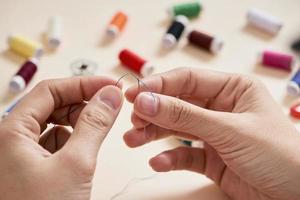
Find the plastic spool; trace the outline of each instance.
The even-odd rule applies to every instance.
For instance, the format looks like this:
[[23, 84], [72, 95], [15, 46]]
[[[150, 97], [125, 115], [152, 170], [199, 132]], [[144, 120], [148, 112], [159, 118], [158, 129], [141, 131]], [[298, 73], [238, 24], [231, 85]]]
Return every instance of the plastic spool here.
[[180, 15], [176, 17], [167, 31], [163, 38], [162, 44], [164, 48], [169, 49], [174, 47], [175, 46], [182, 35], [189, 21], [188, 18], [182, 15]]
[[264, 66], [273, 68], [278, 69], [284, 70], [290, 72], [296, 64], [296, 60], [295, 59], [292, 55], [286, 54], [279, 52], [272, 51], [268, 50], [264, 50], [264, 51], [258, 53], [257, 62], [263, 65]]
[[48, 46], [53, 49], [58, 48], [60, 45], [62, 41], [62, 18], [59, 16], [54, 16], [50, 18], [48, 23], [47, 40]]
[[35, 58], [31, 58], [23, 64], [16, 74], [13, 76], [10, 82], [9, 87], [11, 92], [20, 92], [24, 90], [33, 77], [36, 72], [38, 68], [38, 60]]
[[224, 44], [222, 40], [218, 38], [207, 34], [196, 30], [192, 30], [188, 35], [188, 39], [190, 43], [196, 46], [211, 52], [214, 54], [217, 54], [222, 48]]
[[258, 28], [271, 34], [276, 34], [280, 31], [283, 26], [283, 23], [277, 18], [262, 11], [255, 8], [252, 8], [248, 10], [247, 15], [247, 20], [249, 24], [254, 26]]
[[177, 4], [173, 6], [168, 8], [167, 13], [172, 17], [180, 15], [183, 15], [189, 18], [198, 17], [202, 9], [202, 6], [199, 1], [194, 1], [192, 2], [185, 3], [179, 4]]
[[29, 39], [19, 35], [9, 35], [8, 38], [8, 44], [11, 50], [26, 58], [30, 58], [32, 57], [39, 58], [42, 56], [43, 52], [43, 50], [42, 45]]
[[127, 49], [123, 49], [119, 54], [119, 58], [123, 66], [124, 66], [138, 74], [144, 77], [152, 74], [154, 70], [154, 66], [150, 63], [145, 60], [136, 54], [131, 51]]
[[294, 105], [290, 108], [290, 115], [295, 118], [300, 119], [300, 103], [298, 103]]
[[287, 90], [288, 94], [292, 95], [293, 96], [298, 96], [300, 93], [300, 71], [299, 69], [288, 83], [287, 86]]
[[15, 107], [21, 100], [21, 98], [19, 99], [10, 105], [6, 108], [5, 112], [2, 113], [1, 119], [3, 119], [7, 117], [8, 115]]
[[106, 33], [106, 35], [113, 38], [119, 35], [121, 31], [125, 28], [126, 24], [127, 24], [128, 18], [126, 14], [120, 11], [113, 16], [113, 17], [110, 23], [107, 28]]
[[297, 52], [300, 52], [300, 39], [299, 39], [295, 41], [294, 41], [292, 45], [291, 46], [292, 49]]

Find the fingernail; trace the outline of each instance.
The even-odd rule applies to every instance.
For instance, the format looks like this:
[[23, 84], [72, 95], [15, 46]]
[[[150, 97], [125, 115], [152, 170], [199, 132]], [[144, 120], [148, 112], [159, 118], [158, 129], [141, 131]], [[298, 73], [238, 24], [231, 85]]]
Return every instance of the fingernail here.
[[157, 100], [154, 95], [148, 92], [142, 92], [144, 93], [140, 93], [137, 98], [137, 105], [140, 113], [151, 116], [154, 116], [157, 112]]
[[122, 98], [120, 94], [119, 89], [113, 86], [107, 86], [103, 88], [102, 89], [99, 95], [99, 99], [108, 106], [112, 108], [113, 109], [118, 109], [122, 101]]

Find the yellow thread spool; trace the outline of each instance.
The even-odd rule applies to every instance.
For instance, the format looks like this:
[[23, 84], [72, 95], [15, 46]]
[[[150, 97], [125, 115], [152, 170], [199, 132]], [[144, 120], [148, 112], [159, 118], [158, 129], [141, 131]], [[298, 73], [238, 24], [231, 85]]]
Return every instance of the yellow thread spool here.
[[24, 57], [28, 58], [33, 57], [37, 58], [41, 57], [43, 53], [43, 49], [41, 44], [38, 43], [19, 35], [10, 35], [8, 38], [8, 43], [10, 47], [10, 49]]

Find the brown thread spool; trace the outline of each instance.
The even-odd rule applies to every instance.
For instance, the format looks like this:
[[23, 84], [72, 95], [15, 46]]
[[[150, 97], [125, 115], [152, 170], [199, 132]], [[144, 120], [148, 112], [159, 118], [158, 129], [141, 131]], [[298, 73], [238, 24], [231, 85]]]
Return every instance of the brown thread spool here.
[[223, 41], [218, 38], [199, 31], [193, 30], [188, 35], [188, 39], [190, 43], [198, 47], [202, 48], [215, 54], [219, 52], [222, 49], [223, 45]]

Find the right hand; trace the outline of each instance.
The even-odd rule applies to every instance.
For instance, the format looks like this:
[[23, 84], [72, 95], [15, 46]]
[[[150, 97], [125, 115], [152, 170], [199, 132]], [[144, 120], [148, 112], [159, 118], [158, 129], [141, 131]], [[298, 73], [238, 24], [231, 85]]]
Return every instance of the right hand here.
[[[209, 71], [183, 68], [146, 78], [142, 81], [148, 86], [139, 88], [135, 86], [127, 90], [126, 95], [127, 99], [134, 104], [134, 111], [132, 117], [133, 128], [124, 135], [124, 139], [128, 146], [137, 147], [152, 141], [174, 135], [191, 139], [203, 140], [205, 143], [204, 148], [181, 147], [161, 153], [150, 160], [150, 165], [155, 171], [164, 172], [175, 170], [188, 170], [204, 174], [218, 184], [224, 192], [234, 199], [252, 200], [263, 199], [286, 199], [293, 200], [300, 199], [300, 135], [292, 124], [284, 115], [280, 108], [274, 101], [263, 85], [259, 82], [241, 75], [220, 73]], [[149, 90], [153, 93], [144, 92]]]

